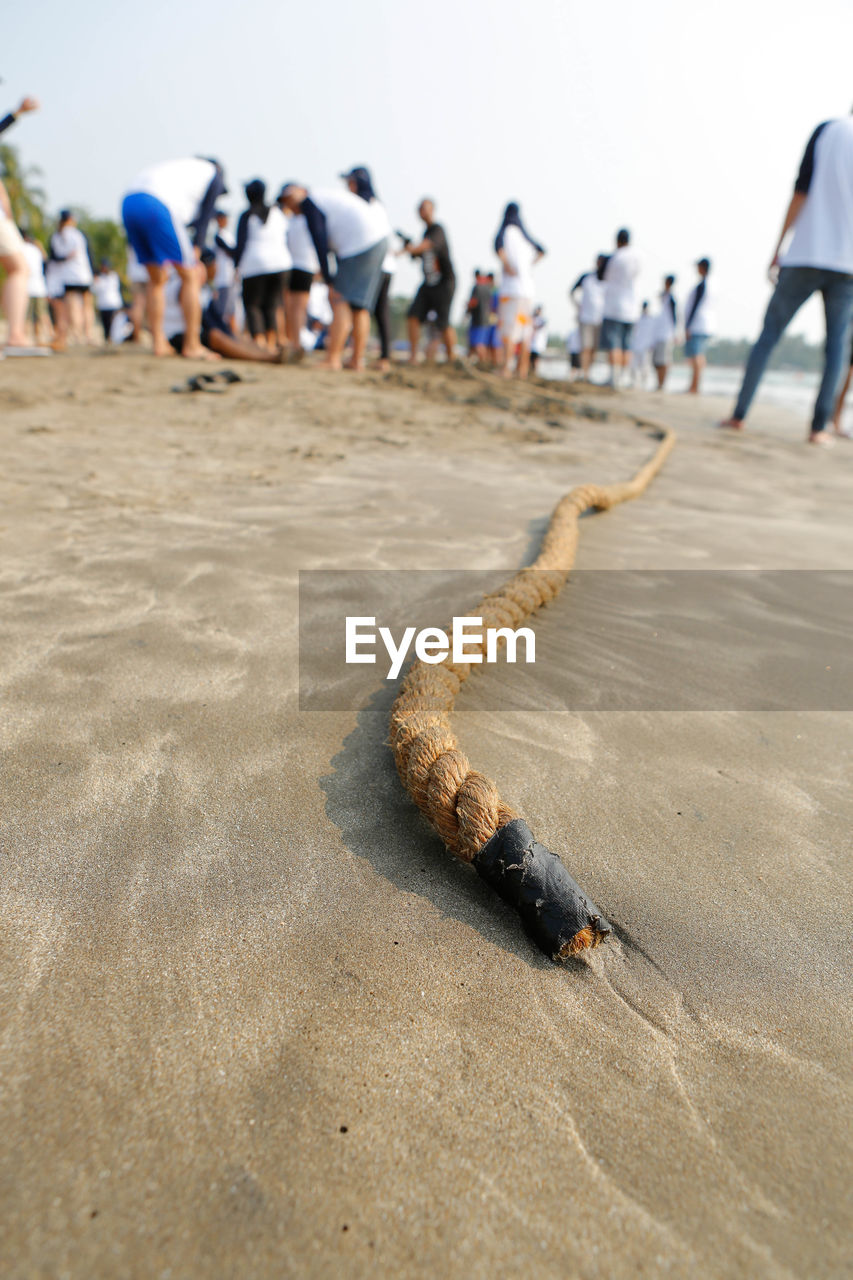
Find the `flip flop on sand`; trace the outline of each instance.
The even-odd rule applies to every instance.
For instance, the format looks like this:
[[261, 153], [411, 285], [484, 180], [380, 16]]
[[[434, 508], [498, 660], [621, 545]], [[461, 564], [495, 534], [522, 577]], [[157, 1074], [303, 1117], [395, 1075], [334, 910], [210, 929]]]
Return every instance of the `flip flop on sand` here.
[[200, 392], [219, 394], [224, 394], [226, 387], [213, 385], [214, 379], [212, 375], [200, 374], [189, 378], [183, 383], [173, 386], [171, 392], [181, 394]]

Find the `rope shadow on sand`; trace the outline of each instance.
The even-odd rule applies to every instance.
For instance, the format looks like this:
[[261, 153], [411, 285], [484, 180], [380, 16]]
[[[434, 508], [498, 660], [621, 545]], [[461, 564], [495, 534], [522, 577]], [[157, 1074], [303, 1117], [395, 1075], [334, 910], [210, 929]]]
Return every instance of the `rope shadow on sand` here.
[[[326, 797], [326, 814], [337, 827], [348, 850], [367, 861], [385, 879], [407, 893], [418, 895], [433, 904], [444, 916], [461, 921], [485, 941], [524, 960], [534, 970], [550, 970], [553, 966], [519, 930], [517, 917], [470, 867], [451, 855], [402, 788], [387, 741], [389, 712], [398, 690], [396, 685], [378, 689], [358, 713], [356, 725], [331, 761], [332, 772], [321, 777], [320, 785]], [[569, 967], [580, 975], [588, 975], [586, 962], [573, 959]]]

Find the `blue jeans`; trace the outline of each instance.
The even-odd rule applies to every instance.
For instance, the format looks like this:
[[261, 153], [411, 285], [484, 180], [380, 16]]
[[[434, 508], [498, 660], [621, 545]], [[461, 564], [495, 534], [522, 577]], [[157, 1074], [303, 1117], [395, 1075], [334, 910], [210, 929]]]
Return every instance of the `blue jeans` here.
[[823, 297], [826, 325], [826, 341], [824, 371], [813, 413], [812, 433], [821, 432], [832, 415], [849, 355], [850, 335], [853, 324], [853, 275], [821, 268], [793, 266], [781, 268], [777, 285], [768, 305], [761, 334], [751, 351], [744, 374], [743, 381], [733, 416], [740, 421], [746, 417], [772, 351], [795, 314], [812, 293], [820, 291]]

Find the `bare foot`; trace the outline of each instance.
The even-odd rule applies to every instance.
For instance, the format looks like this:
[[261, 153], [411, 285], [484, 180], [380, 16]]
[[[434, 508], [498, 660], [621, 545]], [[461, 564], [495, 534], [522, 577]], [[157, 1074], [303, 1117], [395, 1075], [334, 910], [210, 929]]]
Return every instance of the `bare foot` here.
[[153, 347], [153, 355], [159, 358], [171, 357], [177, 354], [174, 348], [168, 342], [163, 345], [155, 343]]
[[721, 421], [718, 425], [719, 427], [737, 431], [741, 431], [744, 429], [744, 425], [743, 421], [735, 418], [729, 418], [731, 419]]
[[811, 432], [807, 439], [807, 443], [816, 446], [824, 448], [830, 448], [835, 446], [835, 440], [824, 430], [817, 432]]
[[339, 371], [343, 368], [341, 359], [338, 357], [328, 357], [318, 365], [319, 368], [333, 371]]
[[192, 359], [210, 362], [220, 360], [221, 356], [218, 353], [211, 351], [199, 344], [198, 347], [183, 348], [181, 352], [181, 356], [186, 359]]
[[380, 359], [376, 364], [375, 368], [381, 372], [389, 372], [391, 367], [390, 360], [386, 359]]

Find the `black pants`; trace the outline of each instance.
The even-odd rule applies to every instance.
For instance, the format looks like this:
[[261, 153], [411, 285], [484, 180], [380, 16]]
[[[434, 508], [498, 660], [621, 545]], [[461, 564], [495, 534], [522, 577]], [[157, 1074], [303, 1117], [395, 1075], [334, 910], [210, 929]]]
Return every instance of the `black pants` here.
[[389, 299], [392, 274], [383, 271], [379, 290], [373, 313], [377, 323], [382, 359], [387, 360], [390, 356], [390, 320]]
[[113, 308], [112, 310], [99, 310], [99, 317], [104, 333], [105, 341], [109, 344], [110, 338], [110, 334], [112, 323], [116, 312]]
[[275, 331], [277, 327], [277, 311], [283, 305], [284, 271], [247, 277], [242, 282], [242, 295], [246, 316], [247, 326], [252, 337]]

